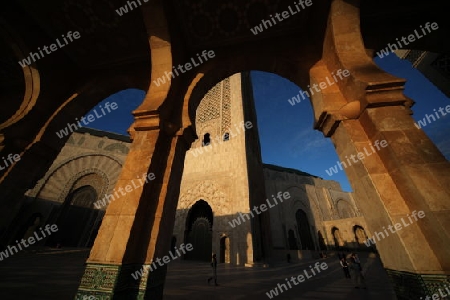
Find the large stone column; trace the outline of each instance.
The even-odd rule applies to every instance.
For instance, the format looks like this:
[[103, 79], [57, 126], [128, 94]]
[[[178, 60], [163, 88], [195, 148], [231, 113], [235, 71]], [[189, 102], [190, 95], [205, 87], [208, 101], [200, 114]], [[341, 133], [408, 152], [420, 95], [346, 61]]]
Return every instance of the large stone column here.
[[175, 127], [169, 123], [161, 123], [157, 114], [145, 117], [140, 116], [133, 134], [133, 142], [115, 189], [129, 185], [131, 181], [142, 177], [142, 174], [154, 173], [155, 179], [149, 182], [142, 187], [136, 188], [111, 202], [107, 210], [97, 237], [88, 259], [86, 269], [79, 288], [76, 299], [80, 299], [84, 296], [92, 295], [100, 299], [162, 299], [167, 264], [158, 268], [136, 280], [130, 275], [145, 265], [149, 265], [157, 258], [161, 258], [168, 254], [173, 227], [184, 161], [185, 153], [193, 139], [190, 129], [175, 133]]
[[391, 278], [399, 299], [418, 299], [433, 294], [450, 280], [450, 216], [450, 164], [421, 129], [415, 126], [410, 108], [414, 102], [403, 94], [404, 81], [380, 70], [368, 55], [361, 37], [359, 26], [359, 1], [334, 0], [331, 7], [323, 49], [323, 58], [310, 71], [311, 86], [325, 82], [328, 87], [311, 96], [315, 117], [315, 127], [332, 139], [340, 159], [339, 165], [347, 174], [355, 193], [355, 198], [369, 226], [370, 237], [376, 234], [376, 245], [383, 263]]
[[[450, 242], [449, 229], [450, 164], [422, 131], [415, 127], [407, 108], [403, 106], [384, 106], [365, 109], [359, 118], [340, 121], [334, 132], [327, 132], [331, 137], [344, 168], [355, 192], [355, 198], [369, 226], [370, 237], [376, 234], [376, 245], [383, 263], [391, 278], [399, 299], [413, 299], [432, 294], [440, 287], [447, 283], [450, 275]], [[383, 142], [387, 147], [379, 146], [380, 150], [375, 147], [376, 141]], [[413, 217], [413, 212], [424, 211], [419, 217]], [[358, 159], [359, 152], [363, 154], [362, 159]]]

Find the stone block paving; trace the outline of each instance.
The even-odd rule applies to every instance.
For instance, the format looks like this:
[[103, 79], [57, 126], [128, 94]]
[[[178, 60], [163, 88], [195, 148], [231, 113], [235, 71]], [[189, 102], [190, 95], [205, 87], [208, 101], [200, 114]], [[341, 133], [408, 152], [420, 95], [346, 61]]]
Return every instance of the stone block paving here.
[[[208, 262], [194, 262], [175, 260], [169, 264], [164, 296], [164, 300], [230, 299], [270, 299], [265, 293], [276, 287], [278, 283], [285, 283], [285, 279], [302, 274], [305, 269], [309, 270], [309, 266], [317, 261], [328, 263], [328, 269], [296, 286], [291, 283], [292, 287], [272, 299], [309, 299], [313, 300], [342, 299], [354, 299], [393, 300], [397, 299], [386, 274], [378, 257], [372, 258], [362, 254], [360, 255], [366, 274], [366, 282], [368, 289], [355, 289], [352, 280], [344, 278], [343, 272], [336, 257], [317, 260], [304, 261], [300, 263], [282, 264], [267, 268], [257, 267], [253, 268], [237, 267], [224, 264], [218, 264], [218, 280], [219, 286], [208, 285], [207, 279], [211, 274], [211, 268]], [[19, 253], [0, 262], [0, 300], [7, 300], [67, 300], [73, 300], [84, 270], [84, 264], [89, 254], [89, 249], [45, 249], [47, 250]]]

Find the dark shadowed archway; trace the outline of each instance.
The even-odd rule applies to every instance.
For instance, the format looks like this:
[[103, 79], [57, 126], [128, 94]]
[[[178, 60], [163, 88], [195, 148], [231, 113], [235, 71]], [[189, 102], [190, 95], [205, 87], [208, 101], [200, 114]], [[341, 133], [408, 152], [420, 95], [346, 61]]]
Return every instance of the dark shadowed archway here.
[[212, 250], [212, 237], [213, 215], [212, 209], [207, 202], [203, 200], [199, 200], [194, 204], [190, 210], [186, 221], [185, 244], [191, 243], [193, 246], [193, 250], [189, 252], [185, 255], [185, 259], [189, 260], [210, 261]]
[[311, 229], [309, 221], [307, 215], [303, 210], [299, 209], [298, 211], [297, 209], [296, 216], [295, 214], [297, 224], [299, 237], [300, 237], [301, 249], [306, 250], [313, 250], [315, 249], [313, 239], [311, 233]]

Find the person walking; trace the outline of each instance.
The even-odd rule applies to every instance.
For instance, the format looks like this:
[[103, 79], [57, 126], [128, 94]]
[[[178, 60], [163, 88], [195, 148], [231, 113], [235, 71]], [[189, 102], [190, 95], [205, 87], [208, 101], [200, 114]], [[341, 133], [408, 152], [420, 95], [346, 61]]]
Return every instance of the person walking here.
[[213, 278], [214, 280], [215, 286], [218, 286], [217, 279], [217, 262], [216, 255], [214, 252], [212, 255], [211, 265], [213, 273], [212, 277], [208, 278], [208, 286]]
[[344, 274], [346, 278], [351, 278], [350, 272], [349, 271], [349, 267], [347, 262], [345, 258], [346, 257], [341, 257], [340, 263], [342, 268], [343, 268]]
[[362, 273], [360, 265], [356, 262], [354, 257], [351, 257], [350, 260], [349, 268], [351, 272], [351, 276], [353, 277], [354, 285], [355, 283], [355, 288], [359, 289], [361, 287], [364, 289], [366, 289], [365, 279]]

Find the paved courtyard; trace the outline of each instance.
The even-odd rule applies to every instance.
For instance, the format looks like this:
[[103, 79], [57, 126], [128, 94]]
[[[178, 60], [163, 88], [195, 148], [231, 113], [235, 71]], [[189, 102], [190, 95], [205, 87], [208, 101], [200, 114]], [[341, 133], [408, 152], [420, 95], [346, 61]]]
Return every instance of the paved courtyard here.
[[[254, 268], [234, 267], [222, 264], [218, 265], [218, 280], [219, 286], [208, 286], [207, 279], [211, 273], [211, 269], [207, 263], [196, 263], [183, 261], [179, 262], [174, 261], [169, 266], [164, 300], [186, 299], [190, 300], [199, 299], [270, 299], [265, 293], [276, 287], [278, 283], [286, 283], [284, 279], [303, 274], [303, 270], [310, 270], [309, 266], [317, 260], [313, 261], [295, 264], [284, 264], [267, 268]], [[367, 270], [366, 279], [367, 289], [355, 289], [352, 281], [344, 278], [344, 274], [337, 258], [333, 257], [319, 260], [319, 262], [327, 262], [328, 269], [296, 286], [291, 283], [292, 288], [273, 298], [279, 299], [332, 300], [356, 299], [393, 300], [397, 299], [378, 257], [369, 259], [366, 255], [360, 255], [365, 270]]]
[[[309, 270], [310, 261], [296, 264], [282, 264], [268, 268], [253, 268], [235, 267], [222, 264], [218, 265], [218, 280], [219, 286], [207, 285], [207, 279], [210, 275], [210, 267], [208, 263], [180, 261], [175, 260], [169, 265], [164, 300], [201, 299], [269, 299], [265, 293], [276, 287], [278, 283], [285, 283], [285, 278], [302, 274], [305, 269]], [[49, 300], [60, 300], [73, 299], [84, 269], [83, 264], [89, 253], [86, 249], [65, 249], [61, 250], [50, 250], [34, 253], [30, 252], [17, 254], [0, 262], [0, 300], [20, 300], [24, 299]], [[355, 289], [351, 280], [344, 278], [343, 272], [336, 257], [318, 260], [327, 263], [328, 269], [296, 286], [280, 294], [276, 299], [353, 299], [396, 300], [395, 295], [380, 261], [377, 257], [370, 258], [363, 254], [361, 258], [365, 270], [367, 270], [366, 279], [368, 289]]]

